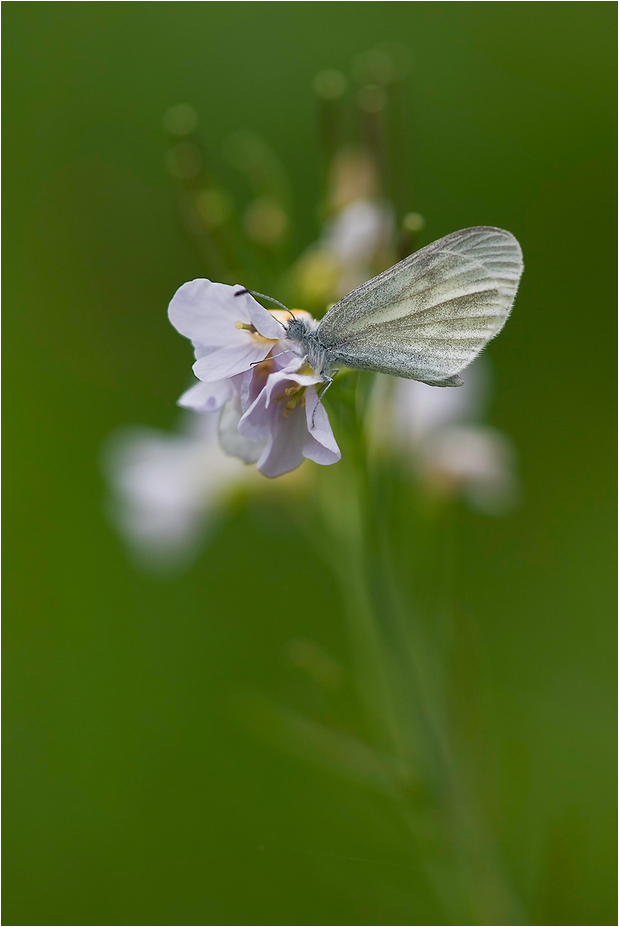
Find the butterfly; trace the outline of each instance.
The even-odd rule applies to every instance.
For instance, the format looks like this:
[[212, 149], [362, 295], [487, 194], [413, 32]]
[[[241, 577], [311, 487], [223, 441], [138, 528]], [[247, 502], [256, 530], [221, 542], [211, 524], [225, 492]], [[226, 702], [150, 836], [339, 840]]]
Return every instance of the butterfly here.
[[293, 316], [285, 326], [287, 338], [321, 378], [330, 385], [334, 371], [341, 366], [384, 373], [440, 387], [459, 387], [463, 382], [458, 375], [502, 329], [510, 313], [523, 269], [522, 251], [512, 233], [498, 228], [481, 226], [456, 231], [421, 249], [354, 290], [334, 305], [317, 325]]

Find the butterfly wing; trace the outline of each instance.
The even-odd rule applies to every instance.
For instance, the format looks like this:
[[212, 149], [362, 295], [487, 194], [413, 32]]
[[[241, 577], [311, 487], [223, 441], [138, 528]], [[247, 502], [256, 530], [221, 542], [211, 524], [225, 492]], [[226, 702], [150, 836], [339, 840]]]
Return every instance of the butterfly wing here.
[[456, 374], [469, 364], [502, 328], [511, 310], [523, 268], [521, 248], [510, 232], [491, 227], [474, 227], [455, 232], [429, 245], [357, 288], [341, 300], [325, 315], [317, 330], [319, 340], [338, 362], [353, 368], [371, 370], [442, 386], [461, 385]]

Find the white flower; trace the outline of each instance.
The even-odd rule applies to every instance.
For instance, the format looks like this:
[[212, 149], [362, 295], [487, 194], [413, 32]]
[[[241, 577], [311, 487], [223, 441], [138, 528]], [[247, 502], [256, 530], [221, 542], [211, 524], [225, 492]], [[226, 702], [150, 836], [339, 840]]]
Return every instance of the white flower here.
[[366, 198], [353, 201], [340, 210], [326, 225], [320, 247], [335, 260], [338, 271], [336, 296], [342, 297], [374, 275], [377, 263], [384, 263], [381, 258], [388, 254], [392, 241], [394, 229], [393, 209], [386, 201], [376, 198]]
[[375, 258], [376, 253], [389, 247], [394, 229], [393, 209], [387, 201], [379, 199], [359, 199], [342, 208], [326, 225], [324, 239], [329, 248], [343, 264], [368, 264]]
[[277, 369], [273, 360], [262, 378], [258, 368], [253, 374], [254, 388], [249, 387], [242, 404], [244, 413], [238, 423], [238, 432], [261, 450], [256, 467], [266, 476], [273, 478], [296, 469], [306, 458], [322, 465], [330, 465], [340, 460], [341, 454], [333, 434], [327, 413], [319, 398], [316, 387], [323, 381], [298, 357], [283, 369]]
[[451, 424], [476, 421], [484, 415], [489, 389], [489, 370], [484, 357], [480, 358], [467, 368], [463, 376], [464, 382], [461, 387], [450, 388], [433, 387], [415, 380], [397, 379], [394, 391], [394, 412], [399, 440], [410, 445], [419, 444], [430, 434]]
[[[265, 310], [243, 287], [212, 283], [207, 280], [194, 280], [179, 289], [170, 303], [169, 316], [176, 329], [192, 340], [197, 358], [194, 371], [201, 381], [182, 394], [178, 404], [198, 412], [220, 411], [219, 440], [225, 453], [249, 463], [257, 463], [257, 469], [267, 477], [276, 477], [295, 469], [307, 458], [323, 465], [335, 464], [341, 456], [333, 435], [326, 410], [319, 400], [316, 386], [322, 384], [322, 378], [309, 369], [302, 372], [303, 360], [294, 352], [285, 337], [286, 312]], [[294, 315], [303, 317], [309, 326], [315, 322], [307, 313], [298, 311]]]
[[108, 509], [111, 517], [135, 558], [141, 565], [156, 569], [182, 567], [194, 556], [210, 520], [227, 492], [249, 477], [249, 473], [242, 463], [225, 455], [217, 441], [217, 415], [187, 415], [182, 432], [174, 433], [143, 427], [125, 428], [112, 435], [104, 451], [104, 469], [108, 479], [110, 494]]
[[281, 324], [240, 285], [234, 286], [212, 282], [206, 279], [196, 279], [181, 286], [170, 302], [168, 313], [171, 322], [181, 334], [191, 339], [196, 357], [194, 372], [198, 379], [210, 383], [227, 379], [251, 368], [252, 364], [262, 361], [276, 344], [283, 331]]
[[370, 429], [375, 447], [394, 445], [402, 455], [413, 463], [420, 477], [429, 489], [443, 495], [461, 494], [475, 508], [488, 514], [500, 514], [512, 507], [518, 492], [514, 449], [508, 437], [496, 429], [479, 424], [488, 395], [489, 373], [486, 358], [479, 358], [464, 373], [464, 386], [457, 388], [437, 388], [413, 380], [380, 378], [370, 421]]
[[339, 208], [325, 224], [320, 239], [308, 248], [298, 261], [293, 270], [295, 285], [302, 298], [322, 311], [326, 303], [338, 300], [394, 262], [393, 243], [395, 227], [393, 209], [386, 200], [369, 196], [356, 199]]
[[420, 462], [426, 482], [441, 493], [460, 492], [473, 507], [487, 514], [501, 514], [509, 510], [515, 502], [518, 487], [515, 472], [515, 456], [511, 441], [497, 429], [471, 424], [450, 426], [429, 434], [421, 449]]

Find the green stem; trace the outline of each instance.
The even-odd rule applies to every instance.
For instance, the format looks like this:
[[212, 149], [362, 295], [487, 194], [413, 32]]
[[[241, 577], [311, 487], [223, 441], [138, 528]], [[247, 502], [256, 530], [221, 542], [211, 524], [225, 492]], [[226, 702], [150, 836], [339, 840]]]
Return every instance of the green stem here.
[[[507, 885], [492, 841], [472, 800], [452, 743], [448, 720], [447, 676], [444, 658], [424, 633], [422, 622], [405, 593], [397, 569], [398, 559], [389, 530], [389, 502], [384, 483], [384, 473], [368, 466], [368, 450], [362, 423], [366, 404], [362, 379], [358, 382], [354, 404], [348, 396], [348, 467], [340, 471], [339, 479], [322, 482], [331, 489], [331, 496], [322, 501], [337, 555], [329, 560], [338, 578], [345, 602], [358, 691], [369, 717], [377, 750], [390, 753], [402, 784], [394, 789], [394, 801], [417, 849], [425, 844], [429, 859], [442, 860], [441, 865], [428, 864], [428, 873], [438, 898], [453, 922], [520, 924], [527, 923], [516, 897]], [[429, 798], [430, 811], [419, 811], [419, 789]]]

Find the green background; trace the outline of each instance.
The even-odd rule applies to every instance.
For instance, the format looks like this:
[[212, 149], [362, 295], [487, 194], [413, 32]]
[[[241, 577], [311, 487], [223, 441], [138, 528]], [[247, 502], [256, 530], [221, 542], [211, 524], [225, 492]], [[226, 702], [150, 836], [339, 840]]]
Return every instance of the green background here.
[[99, 447], [112, 429], [129, 422], [172, 428], [190, 360], [189, 345], [170, 328], [164, 309], [179, 284], [204, 273], [179, 234], [163, 158], [162, 112], [177, 102], [190, 102], [200, 114], [202, 138], [216, 160], [227, 135], [240, 127], [255, 130], [278, 151], [293, 180], [299, 249], [317, 237], [315, 205], [319, 190], [312, 77], [322, 67], [348, 71], [355, 56], [383, 40], [399, 40], [413, 51], [414, 207], [428, 219], [421, 244], [461, 227], [487, 223], [509, 228], [522, 242], [526, 269], [512, 320], [491, 350], [496, 384], [488, 421], [512, 435], [519, 453], [524, 501], [512, 516], [493, 520], [458, 509], [454, 605], [469, 640], [453, 683], [453, 712], [510, 882], [534, 924], [616, 924], [614, 909], [614, 453], [615, 186], [614, 3], [268, 3], [12, 3], [4, 5], [5, 745], [5, 913], [6, 924], [443, 924], [387, 828], [368, 825], [360, 790], [260, 743], [226, 713], [226, 694], [247, 687], [291, 702], [313, 697], [281, 657], [288, 640], [311, 637], [346, 664], [346, 638], [333, 582], [290, 524], [259, 500], [242, 503], [221, 523], [194, 567], [184, 576], [163, 580], [136, 572], [104, 514]]

